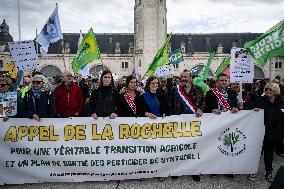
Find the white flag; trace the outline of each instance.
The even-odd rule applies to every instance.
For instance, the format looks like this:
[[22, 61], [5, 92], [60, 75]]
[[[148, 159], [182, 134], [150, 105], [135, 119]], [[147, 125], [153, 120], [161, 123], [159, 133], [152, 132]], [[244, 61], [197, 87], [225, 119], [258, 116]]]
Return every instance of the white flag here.
[[56, 42], [61, 39], [63, 39], [59, 18], [58, 11], [58, 6], [56, 6], [56, 7], [49, 18], [38, 36], [36, 40], [41, 46], [40, 48], [41, 54], [46, 54], [48, 51], [49, 44], [52, 43]]
[[83, 39], [83, 36], [81, 30], [80, 31], [80, 35], [78, 43], [78, 48], [79, 48]]

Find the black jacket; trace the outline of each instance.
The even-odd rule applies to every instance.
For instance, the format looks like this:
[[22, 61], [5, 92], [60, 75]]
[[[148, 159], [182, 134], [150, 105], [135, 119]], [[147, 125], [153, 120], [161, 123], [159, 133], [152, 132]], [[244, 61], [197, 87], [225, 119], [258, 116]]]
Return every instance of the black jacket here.
[[38, 99], [35, 98], [32, 91], [30, 91], [32, 90], [28, 91], [24, 98], [22, 102], [22, 106], [21, 110], [22, 114], [21, 113], [22, 117], [27, 118], [32, 118], [33, 116], [33, 114], [37, 114], [40, 118], [54, 118], [55, 116], [56, 109], [55, 106], [55, 101], [53, 93], [50, 91], [46, 91], [42, 94], [40, 98]]
[[[210, 90], [206, 93], [205, 100], [205, 105], [204, 112], [207, 113], [212, 113], [213, 108], [214, 109], [218, 109], [218, 99], [217, 97], [212, 90]], [[228, 96], [228, 100], [227, 101], [231, 108], [239, 108], [238, 105], [237, 95], [236, 92], [230, 89], [228, 89], [227, 92]]]
[[110, 86], [101, 86], [93, 91], [91, 95], [90, 104], [90, 106], [91, 114], [96, 113], [98, 117], [108, 117], [112, 114], [110, 113], [117, 113], [116, 102], [117, 90]]
[[137, 102], [138, 98], [140, 95], [140, 93], [138, 92], [136, 92], [136, 96], [134, 100], [133, 101], [136, 106], [136, 115], [129, 105], [124, 96], [125, 92], [123, 93], [118, 95], [117, 100], [117, 108], [118, 116], [121, 117], [137, 117], [137, 108], [138, 104]]
[[[140, 117], [145, 117], [145, 113], [147, 112], [149, 113], [153, 113], [148, 105], [145, 100], [143, 95], [140, 95], [137, 100], [137, 116]], [[156, 94], [160, 105], [159, 110], [161, 114], [162, 117], [164, 113], [167, 117], [168, 104], [165, 95], [161, 93], [157, 92]], [[150, 93], [153, 98], [153, 96], [155, 94]]]
[[284, 117], [283, 119], [284, 113], [280, 109], [284, 109], [284, 105], [283, 100], [280, 96], [276, 96], [274, 102], [272, 103], [267, 96], [263, 96], [258, 98], [255, 102], [255, 108], [265, 109], [264, 110], [264, 115], [265, 133], [265, 137], [275, 141], [280, 141], [283, 139], [284, 135]]
[[[190, 113], [185, 106], [178, 96], [176, 90], [176, 86], [174, 86], [171, 90], [169, 96], [169, 111], [170, 115], [191, 114]], [[198, 87], [192, 85], [192, 89], [190, 91], [187, 96], [197, 108], [203, 110], [204, 106], [204, 96], [202, 90]]]

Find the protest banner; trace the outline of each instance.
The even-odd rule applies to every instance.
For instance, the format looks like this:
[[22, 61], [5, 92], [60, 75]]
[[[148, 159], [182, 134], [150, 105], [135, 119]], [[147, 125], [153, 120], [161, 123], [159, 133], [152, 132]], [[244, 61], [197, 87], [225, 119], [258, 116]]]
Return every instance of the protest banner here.
[[143, 118], [119, 118], [115, 119], [103, 118], [96, 120], [90, 117], [80, 118], [49, 118], [43, 119], [39, 122], [31, 119], [20, 119], [12, 118], [5, 122], [1, 121], [0, 134], [0, 149], [1, 153], [0, 160], [0, 184], [14, 184], [48, 182], [72, 182], [118, 180], [186, 175], [209, 174], [251, 174], [257, 172], [260, 159], [264, 132], [263, 111], [258, 112], [252, 111], [242, 111], [235, 114], [226, 111], [220, 115], [206, 114], [199, 118], [194, 115], [181, 115], [155, 119]]
[[238, 48], [236, 49], [232, 49], [231, 54], [230, 76], [230, 82], [235, 83], [253, 83], [254, 73], [254, 65], [252, 56], [249, 53], [246, 49], [242, 48]]
[[38, 56], [37, 56], [34, 44], [35, 43], [31, 40], [27, 40], [29, 41], [21, 41], [9, 42], [9, 49], [15, 65], [17, 68], [17, 70], [21, 70], [28, 71], [32, 70], [38, 67], [39, 65], [39, 63]]

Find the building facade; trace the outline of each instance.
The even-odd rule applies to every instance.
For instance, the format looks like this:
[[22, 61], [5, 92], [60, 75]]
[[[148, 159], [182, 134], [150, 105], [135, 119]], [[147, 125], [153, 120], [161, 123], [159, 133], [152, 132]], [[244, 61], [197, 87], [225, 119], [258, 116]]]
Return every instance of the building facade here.
[[[119, 78], [131, 74], [134, 68], [137, 73], [139, 78], [143, 77], [148, 67], [159, 48], [162, 46], [167, 36], [167, 19], [166, 15], [167, 11], [166, 0], [135, 0], [134, 13], [134, 33], [97, 33], [96, 36], [101, 54], [101, 59], [90, 62], [90, 72], [94, 77], [98, 77], [100, 71], [107, 68], [114, 72]], [[244, 43], [253, 39], [261, 35], [260, 33], [213, 33], [207, 34], [177, 33], [172, 35], [172, 38], [168, 48], [173, 51], [179, 47], [183, 53], [184, 61], [173, 67], [174, 75], [179, 75], [180, 72], [185, 69], [189, 70], [196, 75], [200, 72], [211, 52], [215, 51], [216, 54], [210, 67], [210, 74], [214, 73], [224, 58], [230, 56], [230, 52], [232, 48], [243, 47]], [[39, 56], [40, 65], [38, 70], [48, 76], [54, 76], [62, 73], [66, 70], [72, 72], [71, 65], [72, 60], [76, 55], [79, 37], [79, 33], [63, 33], [64, 40], [50, 44], [48, 54]], [[265, 67], [261, 68], [255, 65], [255, 78], [274, 78], [277, 76], [284, 79], [284, 58], [280, 57], [269, 60]], [[5, 71], [5, 65], [11, 58], [7, 43], [13, 41], [12, 37], [9, 33], [9, 28], [5, 20], [0, 26], [0, 70]]]

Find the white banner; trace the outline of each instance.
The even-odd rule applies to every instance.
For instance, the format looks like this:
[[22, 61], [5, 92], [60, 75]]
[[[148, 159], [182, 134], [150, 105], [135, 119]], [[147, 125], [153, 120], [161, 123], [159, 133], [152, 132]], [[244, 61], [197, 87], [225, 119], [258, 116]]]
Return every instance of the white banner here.
[[35, 50], [34, 41], [30, 40], [31, 41], [21, 41], [9, 42], [9, 49], [15, 65], [16, 66], [18, 70], [22, 70], [27, 71], [37, 68], [39, 66], [39, 62], [38, 57]]
[[249, 174], [257, 172], [261, 154], [261, 149], [264, 133], [263, 111], [258, 112], [250, 111], [242, 111], [235, 114], [226, 111], [220, 115], [210, 114], [204, 114], [201, 118], [197, 118], [193, 115], [187, 115], [173, 116], [152, 120], [148, 118], [118, 118], [113, 120], [108, 118], [95, 120], [91, 118], [71, 118], [43, 119], [39, 122], [29, 119], [10, 119], [6, 122], [1, 121], [0, 134], [0, 184], [13, 184], [47, 182], [72, 182], [95, 181], [131, 179], [157, 177], [166, 177], [170, 175], [225, 174]]
[[230, 82], [235, 83], [253, 83], [254, 73], [254, 65], [252, 56], [250, 55], [246, 49], [242, 48], [238, 48], [236, 49], [232, 49], [231, 51], [231, 55], [230, 74]]

